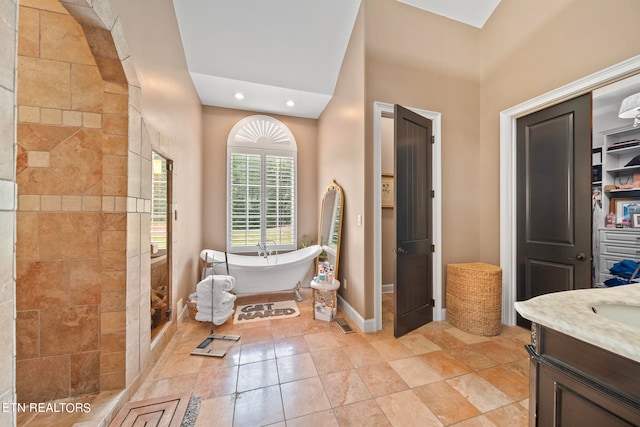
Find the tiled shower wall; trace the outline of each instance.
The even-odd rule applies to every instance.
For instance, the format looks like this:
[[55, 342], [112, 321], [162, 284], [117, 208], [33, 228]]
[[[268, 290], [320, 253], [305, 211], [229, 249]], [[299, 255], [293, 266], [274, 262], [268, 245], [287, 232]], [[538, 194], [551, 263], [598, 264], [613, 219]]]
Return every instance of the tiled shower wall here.
[[[0, 196], [0, 326], [0, 340], [3, 344], [0, 349], [0, 403], [15, 402], [14, 388], [15, 378], [15, 320], [14, 316], [15, 302], [14, 260], [15, 246], [15, 107], [15, 78], [17, 15], [17, 2], [13, 0], [0, 0]], [[15, 425], [14, 413], [2, 411], [0, 415], [0, 425]]]
[[101, 68], [97, 64], [95, 39], [91, 49], [81, 26], [57, 0], [21, 0], [20, 4], [18, 40], [18, 106], [16, 179], [18, 183], [17, 240], [16, 258], [17, 358], [16, 388], [18, 401], [36, 402], [113, 389], [124, 389], [126, 381], [127, 268], [128, 106], [128, 87], [122, 73], [108, 69], [100, 56]]

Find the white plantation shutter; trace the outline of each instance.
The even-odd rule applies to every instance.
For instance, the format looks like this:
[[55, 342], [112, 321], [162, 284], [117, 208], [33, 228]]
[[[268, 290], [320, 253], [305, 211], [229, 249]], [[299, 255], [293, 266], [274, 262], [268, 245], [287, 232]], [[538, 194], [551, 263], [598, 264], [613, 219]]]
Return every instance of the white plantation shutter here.
[[268, 116], [250, 116], [238, 122], [229, 134], [227, 149], [227, 250], [231, 252], [256, 252], [258, 242], [266, 242], [270, 248], [280, 250], [296, 249], [297, 235], [297, 156], [295, 140], [284, 124]]

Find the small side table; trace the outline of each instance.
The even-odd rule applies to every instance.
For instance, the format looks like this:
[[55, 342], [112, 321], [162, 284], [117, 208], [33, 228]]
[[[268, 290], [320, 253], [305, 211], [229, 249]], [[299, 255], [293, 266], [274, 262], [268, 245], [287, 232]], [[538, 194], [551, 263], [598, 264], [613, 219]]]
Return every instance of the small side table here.
[[337, 312], [337, 291], [340, 286], [340, 282], [335, 278], [333, 283], [323, 282], [317, 282], [316, 280], [312, 280], [310, 285], [313, 290], [313, 305], [314, 319], [318, 320], [331, 321]]

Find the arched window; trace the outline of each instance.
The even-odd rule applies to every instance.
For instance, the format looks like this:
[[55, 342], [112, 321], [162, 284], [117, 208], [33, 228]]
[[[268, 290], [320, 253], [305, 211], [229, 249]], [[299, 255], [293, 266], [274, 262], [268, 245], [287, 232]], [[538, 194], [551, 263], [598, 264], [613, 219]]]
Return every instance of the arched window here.
[[228, 137], [227, 146], [227, 251], [232, 252], [256, 252], [259, 241], [265, 243], [272, 249], [283, 250], [295, 250], [297, 245], [297, 148], [295, 139], [287, 127], [281, 122], [271, 117], [262, 115], [253, 115], [240, 120], [232, 129]]

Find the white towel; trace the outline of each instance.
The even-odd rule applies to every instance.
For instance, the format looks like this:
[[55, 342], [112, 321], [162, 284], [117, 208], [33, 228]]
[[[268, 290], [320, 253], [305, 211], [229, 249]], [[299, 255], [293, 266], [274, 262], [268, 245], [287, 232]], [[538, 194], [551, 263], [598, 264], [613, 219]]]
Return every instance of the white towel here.
[[212, 322], [216, 325], [220, 325], [225, 323], [228, 318], [233, 315], [234, 309], [230, 307], [229, 309], [219, 314], [215, 314], [198, 311], [196, 314], [195, 319], [202, 322]]

